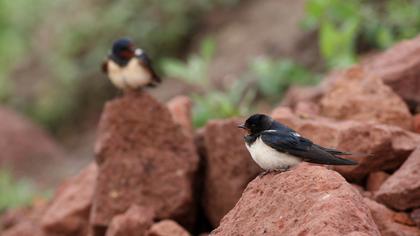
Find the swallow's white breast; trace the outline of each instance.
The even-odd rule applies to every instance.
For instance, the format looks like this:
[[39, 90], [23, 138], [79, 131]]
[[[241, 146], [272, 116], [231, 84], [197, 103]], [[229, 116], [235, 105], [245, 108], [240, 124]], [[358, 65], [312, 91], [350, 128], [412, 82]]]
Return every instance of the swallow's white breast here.
[[141, 87], [147, 85], [151, 80], [151, 75], [149, 71], [142, 66], [139, 62], [137, 58], [132, 58], [129, 62], [125, 67], [121, 67], [109, 59], [108, 66], [108, 75], [112, 83], [117, 87], [121, 89], [133, 89]]
[[259, 166], [265, 170], [279, 170], [288, 168], [298, 164], [302, 161], [302, 159], [289, 154], [279, 152], [267, 145], [262, 141], [260, 137], [258, 137], [255, 142], [250, 145], [246, 144], [246, 146], [251, 155], [253, 159]]

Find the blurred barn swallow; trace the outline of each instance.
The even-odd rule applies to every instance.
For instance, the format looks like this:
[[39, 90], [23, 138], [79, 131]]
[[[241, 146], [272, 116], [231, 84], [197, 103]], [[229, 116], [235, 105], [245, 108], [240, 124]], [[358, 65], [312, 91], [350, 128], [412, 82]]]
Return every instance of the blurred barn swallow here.
[[138, 48], [136, 49], [132, 41], [126, 38], [122, 38], [114, 42], [111, 51], [106, 60], [102, 65], [103, 72], [107, 74], [113, 84], [120, 89], [127, 90], [137, 89], [146, 86], [155, 86], [162, 81], [161, 80], [154, 70], [150, 59], [144, 51]]
[[237, 126], [248, 131], [248, 134], [244, 138], [246, 146], [251, 155], [253, 160], [263, 169], [267, 171], [278, 170], [285, 171], [303, 161], [320, 164], [335, 165], [356, 165], [357, 162], [339, 157], [336, 155], [352, 155], [352, 153], [340, 151], [335, 149], [323, 147], [314, 143], [310, 140], [303, 137], [292, 129], [274, 120], [269, 116], [261, 114], [256, 114], [249, 117], [243, 125]]

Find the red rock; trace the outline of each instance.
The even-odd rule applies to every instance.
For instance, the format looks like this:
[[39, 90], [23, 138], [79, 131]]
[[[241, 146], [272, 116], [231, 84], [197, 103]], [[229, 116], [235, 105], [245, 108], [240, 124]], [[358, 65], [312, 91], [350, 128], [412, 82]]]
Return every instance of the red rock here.
[[325, 116], [341, 120], [374, 121], [385, 124], [395, 125], [408, 130], [412, 129], [412, 117], [404, 101], [397, 95], [386, 85], [379, 78], [369, 75], [361, 67], [354, 67], [343, 73], [343, 78], [336, 82], [324, 95], [320, 102], [321, 108], [321, 114]]
[[410, 215], [411, 219], [414, 221], [418, 228], [420, 228], [420, 208], [416, 208], [418, 209], [413, 210]]
[[293, 86], [287, 90], [281, 102], [281, 106], [296, 107], [300, 102], [307, 103], [305, 102], [313, 103], [317, 103], [322, 97], [322, 96], [325, 92], [326, 86], [321, 85], [319, 86], [307, 87]]
[[153, 223], [153, 219], [155, 216], [153, 210], [150, 208], [141, 207], [133, 205], [123, 214], [118, 215], [113, 218], [106, 233], [106, 236], [139, 236], [146, 235], [146, 232]]
[[7, 230], [0, 235], [5, 236], [51, 236], [46, 234], [45, 234], [38, 225], [33, 222], [29, 221], [25, 221]]
[[409, 103], [416, 105], [420, 104], [420, 48], [420, 36], [413, 39], [401, 42], [387, 50], [387, 51], [379, 55], [374, 59], [364, 65], [369, 73], [378, 76], [400, 96]]
[[46, 232], [58, 233], [65, 235], [86, 235], [90, 210], [91, 208], [95, 185], [98, 172], [96, 163], [92, 163], [79, 173], [80, 174], [70, 179], [59, 188], [54, 198], [48, 207], [41, 221], [41, 225]]
[[368, 173], [381, 170], [385, 171], [390, 170], [395, 170], [405, 161], [408, 156], [420, 143], [420, 136], [397, 127], [388, 126], [374, 123], [350, 121], [337, 121], [325, 118], [313, 116], [309, 117], [299, 117], [294, 114], [288, 108], [280, 107], [272, 112], [272, 117], [296, 130], [306, 137], [312, 140], [316, 143], [328, 147], [333, 147], [341, 150], [354, 152], [371, 154], [371, 156], [365, 157], [354, 157], [353, 159], [360, 163], [355, 166], [338, 166], [334, 168], [347, 178], [353, 181], [361, 181]]
[[366, 192], [362, 186], [355, 184], [351, 184], [352, 187], [356, 190], [363, 196], [363, 193]]
[[[205, 157], [206, 153], [204, 139], [204, 131], [205, 131], [204, 127], [197, 129], [194, 133], [194, 140], [197, 151], [198, 152], [200, 157], [203, 158]], [[196, 173], [200, 175], [202, 173]]]
[[[296, 111], [299, 103], [306, 103], [319, 105], [320, 101], [326, 92], [340, 80], [343, 78], [346, 70], [334, 70], [328, 73], [323, 80], [317, 85], [313, 86], [304, 86], [306, 87], [298, 86], [293, 86], [288, 89], [285, 94], [280, 104], [282, 106], [290, 107]], [[317, 110], [319, 113], [319, 106]]]
[[192, 103], [188, 96], [177, 96], [169, 101], [167, 104], [168, 109], [171, 113], [173, 120], [177, 123], [182, 127], [186, 134], [192, 136], [193, 134], [193, 129], [191, 117], [191, 111]]
[[261, 171], [257, 165], [252, 160], [249, 153], [246, 149], [243, 139], [244, 133], [236, 127], [244, 120], [236, 119], [230, 119], [226, 120], [214, 120], [209, 122], [206, 126], [204, 132], [204, 142], [206, 151], [205, 158], [206, 158], [204, 192], [203, 206], [206, 214], [213, 226], [217, 226], [222, 217], [231, 209], [235, 206], [247, 184]]
[[393, 216], [393, 220], [398, 223], [410, 226], [414, 226], [416, 225], [415, 223], [410, 217], [407, 213], [403, 212], [396, 212]]
[[368, 191], [375, 191], [379, 190], [380, 187], [386, 180], [390, 175], [385, 172], [381, 171], [377, 171], [369, 174], [366, 187]]
[[0, 148], [1, 152], [0, 159], [0, 166], [13, 170], [13, 174], [19, 177], [26, 177], [36, 181], [38, 183], [49, 186], [56, 183], [60, 176], [56, 176], [51, 169], [58, 168], [64, 159], [64, 151], [44, 130], [28, 120], [13, 111], [0, 106], [0, 117], [1, 121], [0, 128]]
[[125, 95], [107, 103], [99, 124], [98, 138], [95, 148], [96, 156], [99, 167], [99, 174], [95, 194], [91, 220], [93, 226], [107, 226], [115, 215], [122, 214], [133, 204], [145, 207], [149, 207], [155, 211], [157, 218], [169, 218], [176, 219], [185, 224], [191, 223], [193, 216], [191, 210], [194, 204], [193, 193], [193, 176], [198, 166], [198, 158], [192, 137], [188, 137], [174, 121], [168, 109], [145, 92], [136, 91]]
[[17, 236], [24, 236], [28, 235], [41, 236], [56, 236], [50, 234], [46, 235], [42, 230], [39, 223], [41, 217], [45, 212], [47, 204], [45, 201], [34, 201], [31, 206], [20, 209], [9, 210], [4, 214], [0, 217], [0, 235]]
[[319, 115], [320, 111], [320, 109], [319, 105], [311, 102], [299, 102], [296, 106], [294, 112], [295, 110], [295, 113], [301, 116], [315, 116]]
[[395, 209], [404, 210], [409, 208], [413, 208], [420, 207], [420, 148], [417, 148], [408, 158], [401, 167], [382, 184], [380, 189], [376, 192], [376, 199], [381, 202], [390, 207]]
[[28, 208], [23, 208], [19, 209], [8, 209], [5, 213], [1, 213], [0, 218], [0, 231], [8, 229], [26, 220], [27, 220], [28, 216], [26, 215], [30, 214], [30, 209]]
[[281, 173], [271, 173], [255, 179], [248, 185], [241, 198], [234, 208], [223, 218], [219, 227], [210, 234], [214, 236], [223, 235], [268, 235], [359, 235], [380, 235], [378, 230], [367, 207], [363, 202], [362, 196], [336, 172], [318, 166], [300, 165], [296, 169]]
[[175, 222], [171, 220], [164, 220], [152, 225], [152, 226], [149, 231], [148, 230], [147, 236], [190, 236], [189, 232], [187, 231], [178, 224]]
[[[386, 52], [378, 54], [361, 63], [359, 67], [363, 68], [366, 72], [368, 77], [375, 77], [380, 79], [405, 101], [412, 110], [420, 109], [420, 79], [420, 59], [419, 55], [420, 49], [420, 36], [410, 40], [401, 42], [387, 50]], [[283, 101], [282, 105], [294, 107], [299, 101], [307, 101], [318, 102], [327, 90], [343, 79], [343, 71], [332, 71], [318, 86], [301, 88], [292, 88], [287, 92]]]
[[400, 223], [400, 222], [394, 220], [394, 215], [397, 214], [383, 205], [365, 197], [364, 201], [371, 211], [374, 220], [378, 227], [380, 231], [382, 236], [411, 236], [420, 235], [420, 230], [415, 227], [408, 226]]
[[351, 184], [351, 186], [359, 192], [363, 197], [372, 198], [373, 198], [373, 194], [371, 192], [367, 191], [365, 191], [365, 190], [362, 186], [355, 184]]
[[419, 133], [420, 133], [420, 114], [416, 114], [414, 117], [414, 123], [413, 121], [414, 125], [414, 132]]

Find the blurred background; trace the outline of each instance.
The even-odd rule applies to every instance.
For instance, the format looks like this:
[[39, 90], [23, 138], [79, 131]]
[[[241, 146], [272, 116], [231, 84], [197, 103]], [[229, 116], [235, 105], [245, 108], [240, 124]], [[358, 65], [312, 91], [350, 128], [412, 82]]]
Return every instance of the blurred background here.
[[387, 48], [400, 40], [414, 37], [420, 30], [420, 0], [355, 0], [351, 1], [333, 0], [181, 0], [173, 1], [155, 0], [121, 1], [97, 0], [39, 0], [35, 3], [24, 0], [0, 0], [0, 136], [0, 211], [50, 196], [52, 188], [65, 177], [75, 173], [93, 159], [93, 149], [96, 127], [104, 102], [120, 94], [100, 71], [100, 65], [106, 56], [113, 41], [119, 37], [128, 36], [150, 55], [157, 70], [164, 78], [163, 84], [150, 92], [159, 100], [165, 101], [178, 94], [189, 95], [193, 102], [193, 121], [196, 128], [202, 127], [209, 119], [246, 115], [256, 111], [265, 112], [281, 102], [286, 90], [292, 86], [307, 86], [319, 83], [328, 71], [346, 67]]

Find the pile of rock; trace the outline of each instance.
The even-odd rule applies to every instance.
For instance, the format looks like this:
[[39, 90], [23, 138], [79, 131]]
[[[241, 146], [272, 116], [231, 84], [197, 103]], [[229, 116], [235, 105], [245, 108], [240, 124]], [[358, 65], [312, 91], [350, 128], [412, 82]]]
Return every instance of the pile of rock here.
[[273, 117], [320, 144], [358, 153], [369, 153], [369, 157], [352, 157], [360, 163], [354, 166], [328, 168], [314, 165], [302, 164], [290, 171], [257, 177], [260, 170], [252, 161], [243, 143], [243, 132], [235, 127], [244, 119], [228, 119], [211, 121], [201, 130], [194, 133], [191, 124], [189, 99], [184, 97], [174, 99], [165, 107], [144, 92], [131, 92], [106, 104], [100, 123], [97, 142], [95, 148], [96, 162], [87, 167], [78, 175], [63, 184], [49, 203], [36, 205], [29, 209], [17, 210], [3, 214], [1, 221], [4, 236], [28, 235], [59, 236], [110, 236], [119, 235], [178, 236], [197, 235], [211, 231], [210, 235], [420, 235], [420, 154], [419, 115], [415, 114], [419, 101], [411, 89], [419, 85], [420, 75], [420, 48], [420, 37], [408, 42], [404, 42], [369, 62], [330, 76], [329, 82], [314, 97], [294, 96], [292, 107], [280, 107], [271, 112]]
[[95, 149], [96, 161], [83, 170], [80, 174], [64, 183], [58, 190], [50, 203], [38, 207], [23, 217], [17, 217], [18, 213], [6, 215], [11, 223], [2, 226], [9, 229], [2, 234], [7, 235], [157, 235], [190, 235], [179, 224], [190, 229], [195, 225], [196, 204], [195, 179], [199, 161], [190, 124], [185, 119], [190, 119], [188, 99], [178, 98], [171, 102], [170, 109], [158, 102], [145, 92], [131, 92], [106, 104], [99, 126], [98, 137]]

